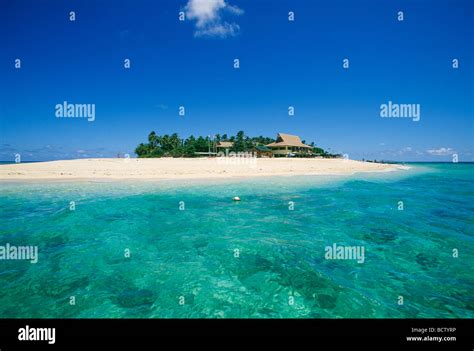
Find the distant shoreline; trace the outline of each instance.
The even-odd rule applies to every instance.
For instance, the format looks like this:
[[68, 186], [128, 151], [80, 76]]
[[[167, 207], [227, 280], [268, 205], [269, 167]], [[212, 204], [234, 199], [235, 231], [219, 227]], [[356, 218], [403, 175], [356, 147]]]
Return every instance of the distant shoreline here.
[[360, 172], [383, 172], [409, 168], [396, 164], [375, 163], [340, 159], [268, 158], [257, 158], [249, 159], [227, 158], [223, 159], [213, 158], [134, 158], [127, 159], [111, 158], [103, 159], [84, 159], [8, 164], [0, 164], [0, 180], [149, 180], [172, 179], [239, 178], [273, 176], [312, 175], [348, 175]]

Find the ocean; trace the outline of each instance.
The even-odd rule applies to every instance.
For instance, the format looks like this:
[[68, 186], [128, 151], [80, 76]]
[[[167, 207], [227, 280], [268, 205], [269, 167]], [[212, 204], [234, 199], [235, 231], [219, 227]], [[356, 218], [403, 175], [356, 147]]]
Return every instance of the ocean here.
[[[222, 180], [140, 182], [0, 182], [0, 246], [36, 246], [39, 261], [0, 259], [0, 317], [5, 318], [372, 318], [474, 318], [474, 164], [454, 164], [411, 164], [411, 170], [346, 176], [309, 176]], [[327, 248], [335, 246], [363, 248], [364, 262], [351, 259], [327, 259]], [[240, 196], [241, 202], [231, 201], [234, 196]]]

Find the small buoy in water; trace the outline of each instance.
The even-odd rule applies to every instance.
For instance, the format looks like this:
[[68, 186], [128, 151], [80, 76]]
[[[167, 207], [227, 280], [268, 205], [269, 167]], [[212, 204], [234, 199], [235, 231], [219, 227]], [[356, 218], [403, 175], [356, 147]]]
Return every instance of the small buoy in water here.
[[240, 201], [240, 197], [236, 197], [238, 196], [232, 198], [234, 199], [231, 200], [236, 201]]

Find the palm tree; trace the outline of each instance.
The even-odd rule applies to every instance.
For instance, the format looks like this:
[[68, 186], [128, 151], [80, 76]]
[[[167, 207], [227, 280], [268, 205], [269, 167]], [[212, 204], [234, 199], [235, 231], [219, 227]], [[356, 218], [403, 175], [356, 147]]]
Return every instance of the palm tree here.
[[243, 131], [239, 131], [236, 136], [234, 145], [233, 147], [234, 151], [240, 152], [238, 151], [244, 151], [245, 147], [245, 136]]
[[148, 136], [148, 141], [150, 145], [154, 147], [155, 146], [156, 146], [157, 141], [157, 137], [155, 132], [153, 130]]
[[195, 143], [195, 148], [197, 152], [206, 152], [208, 147], [208, 143], [207, 143], [206, 139], [205, 139], [201, 136], [199, 136]]
[[180, 145], [181, 144], [179, 136], [177, 133], [173, 133], [170, 138], [170, 144], [172, 148], [173, 149], [178, 148]]
[[170, 136], [167, 134], [166, 134], [162, 136], [161, 141], [161, 147], [165, 153], [171, 151], [172, 149]]
[[138, 157], [145, 157], [149, 155], [149, 145], [147, 144], [141, 143], [136, 147], [135, 152], [136, 153]]

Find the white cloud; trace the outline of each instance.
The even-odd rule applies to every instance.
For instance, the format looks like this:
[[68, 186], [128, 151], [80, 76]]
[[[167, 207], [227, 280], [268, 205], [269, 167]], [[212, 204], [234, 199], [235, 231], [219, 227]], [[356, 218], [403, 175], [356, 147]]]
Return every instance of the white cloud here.
[[427, 153], [433, 156], [444, 156], [451, 155], [456, 152], [452, 149], [450, 148], [440, 147], [442, 148], [427, 150]]
[[230, 36], [234, 36], [238, 34], [240, 28], [237, 24], [233, 23], [232, 24], [225, 22], [226, 23], [221, 23], [206, 27], [202, 29], [197, 29], [194, 36], [201, 37], [217, 37], [224, 38]]
[[244, 11], [238, 7], [236, 6], [227, 4], [226, 10], [227, 10], [232, 13], [236, 15], [240, 15], [244, 14]]
[[195, 37], [217, 37], [224, 38], [230, 36], [234, 36], [238, 34], [240, 30], [239, 24], [226, 22], [222, 18], [223, 13], [227, 12], [234, 15], [241, 15], [245, 12], [238, 7], [227, 3], [223, 0], [189, 0], [185, 7], [185, 12], [188, 19], [196, 21], [196, 26]]
[[403, 155], [407, 153], [411, 153], [413, 150], [411, 146], [407, 146], [403, 148], [399, 150], [398, 149], [398, 154], [401, 155]]

